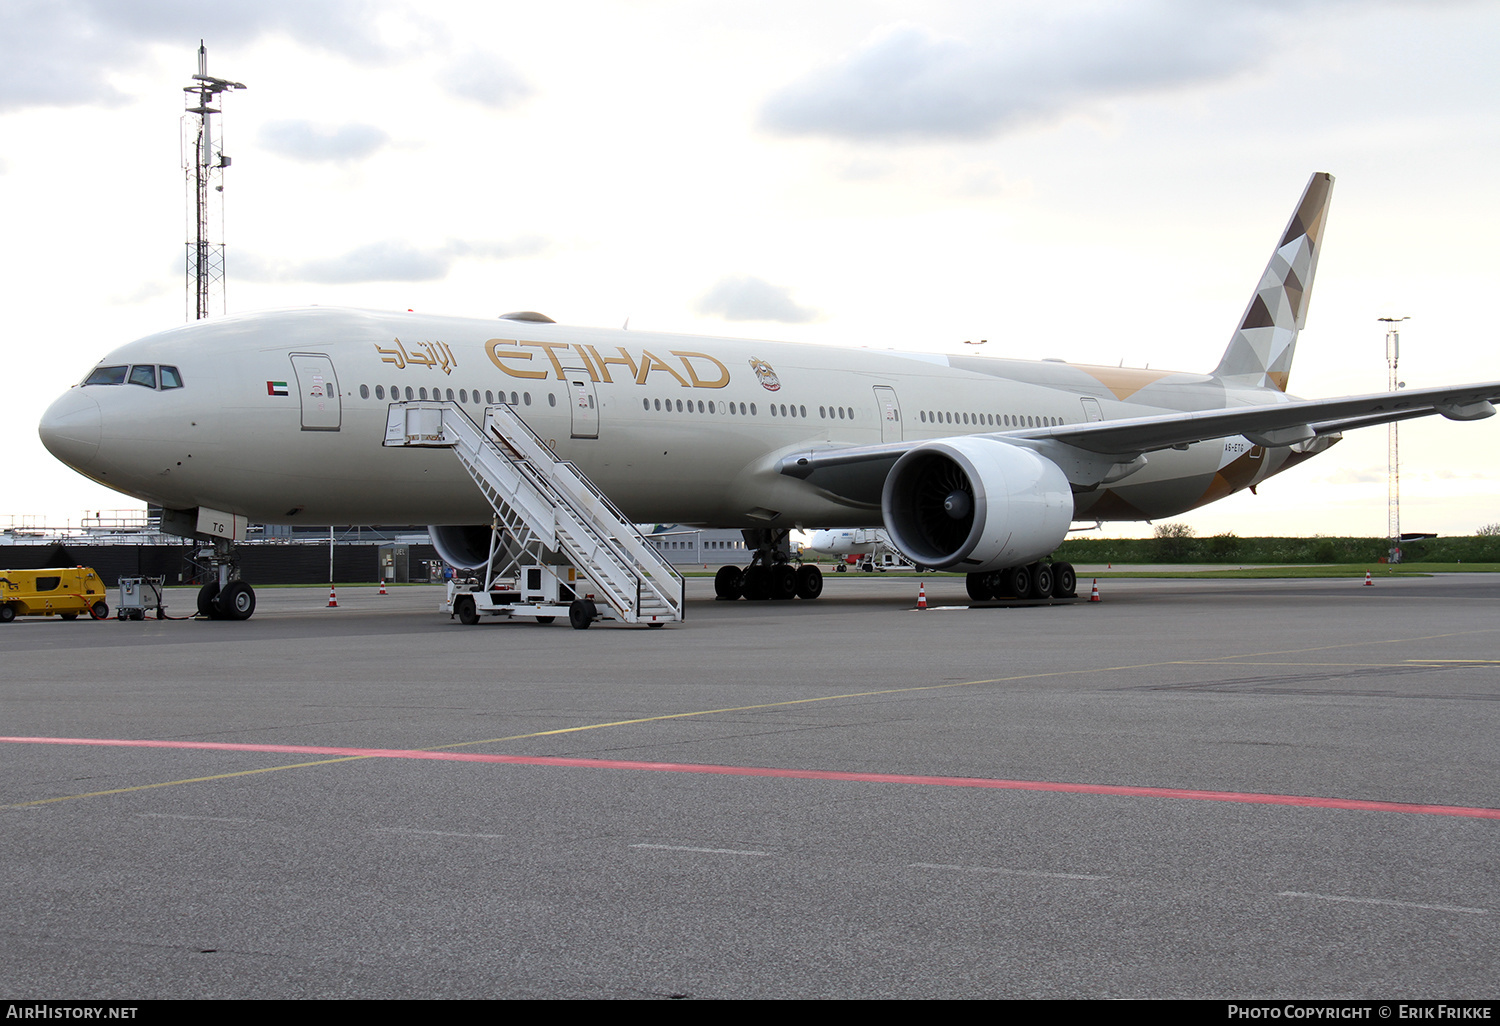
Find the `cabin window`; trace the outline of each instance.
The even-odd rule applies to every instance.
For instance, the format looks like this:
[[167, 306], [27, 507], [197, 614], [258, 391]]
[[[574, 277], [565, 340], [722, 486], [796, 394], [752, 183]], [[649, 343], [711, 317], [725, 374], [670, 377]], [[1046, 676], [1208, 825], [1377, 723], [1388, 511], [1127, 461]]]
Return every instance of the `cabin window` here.
[[549, 393], [548, 396], [549, 406], [556, 407], [556, 398], [554, 393]]
[[360, 394], [362, 399], [368, 399], [370, 394], [368, 386], [365, 384], [361, 384], [360, 389]]
[[375, 388], [375, 395], [376, 399], [384, 399], [384, 387], [378, 384]]

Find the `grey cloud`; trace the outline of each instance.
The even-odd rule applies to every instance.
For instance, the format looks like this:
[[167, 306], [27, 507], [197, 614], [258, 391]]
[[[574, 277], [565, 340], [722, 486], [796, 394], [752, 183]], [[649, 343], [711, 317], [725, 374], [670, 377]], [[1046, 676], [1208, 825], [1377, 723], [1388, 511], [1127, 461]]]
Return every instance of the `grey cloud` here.
[[202, 38], [209, 42], [210, 73], [214, 73], [214, 43], [228, 40], [241, 47], [264, 35], [282, 34], [314, 49], [338, 53], [360, 60], [385, 60], [392, 55], [374, 32], [376, 7], [365, 0], [263, 0], [207, 4], [192, 0], [8, 0], [0, 6], [0, 111], [30, 107], [120, 103], [125, 98], [108, 83], [109, 75], [133, 68], [145, 59], [149, 47], [160, 43], [183, 48], [184, 82], [195, 68], [192, 55]]
[[235, 256], [230, 262], [229, 275], [251, 281], [273, 283], [292, 282], [333, 285], [369, 282], [417, 282], [441, 280], [449, 274], [455, 262], [463, 258], [510, 259], [533, 255], [546, 249], [546, 240], [529, 236], [503, 243], [492, 243], [451, 240], [439, 246], [422, 248], [396, 239], [366, 244], [335, 257], [316, 258], [298, 262], [273, 261], [248, 253]]
[[696, 311], [702, 314], [721, 317], [731, 321], [772, 321], [784, 323], [806, 323], [816, 319], [821, 315], [816, 309], [800, 306], [791, 297], [790, 290], [749, 275], [727, 276], [715, 284], [695, 305]]
[[473, 101], [494, 109], [505, 109], [519, 103], [531, 95], [532, 89], [522, 77], [505, 62], [496, 57], [480, 53], [474, 53], [454, 63], [442, 79], [443, 86], [452, 96]]
[[1173, 89], [1227, 78], [1251, 69], [1273, 51], [1272, 40], [1293, 11], [1307, 3], [1202, 4], [1185, 0], [1160, 0], [1111, 8], [1089, 5], [1043, 24], [980, 34], [975, 41], [944, 36], [915, 24], [885, 27], [852, 52], [771, 96], [761, 109], [762, 125], [776, 133], [862, 140], [907, 140], [992, 137], [1028, 124], [1054, 120], [1078, 108], [1113, 97]]
[[259, 132], [260, 144], [270, 151], [293, 159], [310, 162], [328, 161], [341, 162], [367, 157], [387, 144], [390, 139], [385, 132], [371, 125], [352, 123], [337, 126], [319, 125], [304, 120], [291, 120], [268, 123]]

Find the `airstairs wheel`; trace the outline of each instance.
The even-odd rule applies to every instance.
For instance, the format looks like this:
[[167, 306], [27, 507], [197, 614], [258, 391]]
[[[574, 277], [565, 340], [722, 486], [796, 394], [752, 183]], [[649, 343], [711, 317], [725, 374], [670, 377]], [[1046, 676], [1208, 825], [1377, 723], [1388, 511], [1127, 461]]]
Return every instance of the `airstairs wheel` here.
[[593, 601], [586, 599], [576, 599], [569, 605], [569, 623], [575, 630], [586, 630], [597, 616], [597, 607]]

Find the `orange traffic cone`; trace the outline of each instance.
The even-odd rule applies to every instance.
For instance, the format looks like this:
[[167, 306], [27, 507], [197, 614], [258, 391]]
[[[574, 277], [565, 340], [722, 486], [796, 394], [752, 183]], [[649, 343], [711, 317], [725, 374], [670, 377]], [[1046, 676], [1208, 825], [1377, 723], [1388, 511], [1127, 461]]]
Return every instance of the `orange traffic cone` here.
[[337, 603], [335, 589], [333, 583], [330, 586], [330, 591], [329, 600], [327, 604], [327, 608], [334, 608], [339, 604]]
[[1097, 579], [1094, 578], [1089, 602], [1100, 602], [1101, 600], [1099, 590], [1097, 584]]
[[1367, 570], [1366, 577], [1365, 576], [1364, 586], [1373, 586], [1373, 582], [1372, 577], [1370, 571]]
[[925, 582], [919, 582], [919, 592], [917, 606], [917, 610], [925, 610], [928, 608], [925, 596]]
[[384, 578], [383, 577], [380, 581], [379, 595], [388, 595]]

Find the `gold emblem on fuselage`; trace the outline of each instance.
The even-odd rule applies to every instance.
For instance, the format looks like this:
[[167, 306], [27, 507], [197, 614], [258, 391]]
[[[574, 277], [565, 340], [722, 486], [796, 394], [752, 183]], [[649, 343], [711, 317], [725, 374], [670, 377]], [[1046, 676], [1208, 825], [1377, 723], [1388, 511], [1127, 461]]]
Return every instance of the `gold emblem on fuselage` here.
[[774, 392], [780, 389], [780, 381], [773, 368], [768, 362], [755, 358], [749, 359], [749, 364], [760, 383], [766, 390]]

